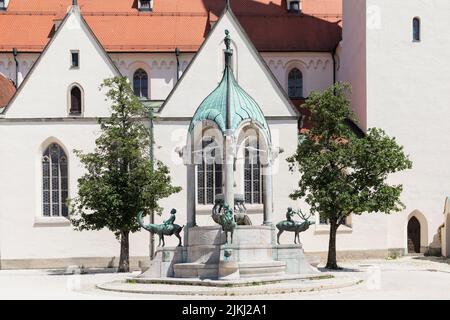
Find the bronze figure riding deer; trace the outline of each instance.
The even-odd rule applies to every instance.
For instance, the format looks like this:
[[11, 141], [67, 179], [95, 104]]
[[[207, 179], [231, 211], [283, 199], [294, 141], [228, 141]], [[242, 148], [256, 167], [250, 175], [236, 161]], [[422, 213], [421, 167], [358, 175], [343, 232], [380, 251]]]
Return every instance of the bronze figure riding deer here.
[[[297, 244], [297, 239], [299, 245], [300, 242], [299, 234], [309, 229], [310, 225], [315, 224], [315, 222], [307, 220], [311, 217], [311, 213], [307, 218], [300, 210], [297, 212], [292, 210], [292, 208], [288, 208], [288, 210], [286, 214], [287, 220], [278, 223], [276, 226], [279, 231], [277, 235], [277, 243], [280, 244], [279, 240], [280, 236], [284, 231], [291, 232], [295, 233], [294, 239], [294, 243]], [[292, 220], [292, 215], [296, 214], [304, 221], [302, 222]]]

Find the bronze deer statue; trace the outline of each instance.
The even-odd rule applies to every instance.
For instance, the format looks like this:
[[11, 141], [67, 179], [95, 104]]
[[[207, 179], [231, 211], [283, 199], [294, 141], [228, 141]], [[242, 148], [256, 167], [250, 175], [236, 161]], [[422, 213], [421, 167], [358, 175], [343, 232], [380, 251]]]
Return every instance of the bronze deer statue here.
[[[310, 226], [316, 222], [307, 220], [311, 217], [311, 213], [307, 218], [300, 210], [297, 212], [292, 210], [292, 208], [288, 208], [288, 210], [286, 214], [287, 220], [279, 222], [276, 226], [279, 231], [277, 235], [277, 243], [280, 244], [279, 240], [280, 236], [284, 231], [291, 232], [295, 233], [294, 239], [294, 243], [297, 244], [297, 239], [299, 245], [300, 242], [299, 234], [309, 229]], [[302, 222], [292, 220], [292, 215], [296, 214], [304, 221]]]

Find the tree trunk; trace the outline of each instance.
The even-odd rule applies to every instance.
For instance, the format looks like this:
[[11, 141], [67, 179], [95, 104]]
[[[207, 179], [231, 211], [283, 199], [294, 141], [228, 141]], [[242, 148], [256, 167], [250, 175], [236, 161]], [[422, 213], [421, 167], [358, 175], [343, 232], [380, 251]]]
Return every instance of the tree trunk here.
[[118, 272], [129, 272], [130, 268], [129, 267], [129, 232], [127, 231], [123, 231], [122, 233], [121, 231], [120, 243], [121, 247], [119, 263]]
[[339, 269], [338, 264], [337, 266], [336, 251], [336, 235], [338, 227], [337, 221], [330, 219], [330, 231], [329, 242], [328, 257], [326, 267], [327, 269], [331, 269], [335, 270]]

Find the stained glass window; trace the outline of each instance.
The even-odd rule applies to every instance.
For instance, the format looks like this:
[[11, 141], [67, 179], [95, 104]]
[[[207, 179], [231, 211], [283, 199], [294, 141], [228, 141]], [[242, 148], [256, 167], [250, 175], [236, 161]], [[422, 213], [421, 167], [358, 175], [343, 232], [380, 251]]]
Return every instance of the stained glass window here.
[[142, 69], [138, 69], [134, 74], [133, 79], [133, 85], [134, 93], [137, 97], [142, 98], [148, 98], [148, 77], [147, 73], [143, 70]]
[[197, 166], [197, 198], [198, 204], [214, 204], [215, 196], [222, 193], [222, 168], [220, 150], [219, 152], [217, 143], [213, 140], [205, 139], [202, 144], [202, 163]]
[[82, 94], [80, 88], [76, 86], [74, 86], [71, 90], [71, 98], [70, 113], [73, 114], [80, 114], [82, 111]]
[[63, 149], [58, 144], [53, 143], [44, 151], [42, 159], [42, 175], [43, 179], [42, 183], [43, 191], [43, 216], [61, 216], [68, 217], [68, 208], [66, 203], [68, 196], [68, 173], [67, 158]]
[[303, 96], [303, 77], [302, 73], [299, 69], [295, 68], [289, 72], [288, 79], [288, 94], [290, 98], [302, 98]]
[[260, 160], [259, 143], [255, 140], [253, 144], [251, 139], [247, 139], [245, 143], [245, 152], [244, 175], [244, 184], [245, 202], [251, 204], [258, 204], [262, 203], [262, 184], [261, 165]]

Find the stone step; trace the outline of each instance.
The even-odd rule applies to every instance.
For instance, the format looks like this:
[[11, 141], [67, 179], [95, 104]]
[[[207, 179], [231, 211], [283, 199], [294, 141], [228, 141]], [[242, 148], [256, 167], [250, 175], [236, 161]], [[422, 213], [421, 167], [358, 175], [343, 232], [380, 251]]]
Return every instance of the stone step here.
[[[239, 273], [242, 278], [251, 277], [261, 277], [280, 276], [285, 274], [286, 263], [281, 261], [255, 261], [253, 262], [239, 262], [238, 264]], [[189, 278], [210, 279], [214, 279], [218, 278], [219, 272], [219, 264], [191, 263], [180, 263], [174, 265], [175, 278]]]

